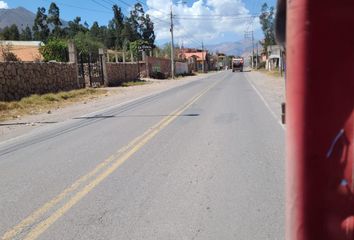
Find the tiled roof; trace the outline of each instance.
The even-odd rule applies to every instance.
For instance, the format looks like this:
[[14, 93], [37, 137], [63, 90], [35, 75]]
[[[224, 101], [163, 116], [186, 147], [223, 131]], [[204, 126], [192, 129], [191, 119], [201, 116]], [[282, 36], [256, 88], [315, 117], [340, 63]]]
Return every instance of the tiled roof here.
[[185, 57], [187, 58], [196, 57], [198, 61], [199, 60], [206, 60], [206, 58], [207, 52], [205, 51], [203, 52], [194, 52], [184, 53]]

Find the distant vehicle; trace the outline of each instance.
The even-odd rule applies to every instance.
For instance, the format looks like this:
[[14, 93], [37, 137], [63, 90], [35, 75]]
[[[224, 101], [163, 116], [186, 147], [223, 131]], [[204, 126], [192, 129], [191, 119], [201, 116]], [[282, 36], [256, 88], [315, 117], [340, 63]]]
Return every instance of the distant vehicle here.
[[232, 61], [232, 71], [235, 72], [236, 70], [240, 70], [238, 71], [243, 72], [244, 60], [243, 58], [233, 58]]

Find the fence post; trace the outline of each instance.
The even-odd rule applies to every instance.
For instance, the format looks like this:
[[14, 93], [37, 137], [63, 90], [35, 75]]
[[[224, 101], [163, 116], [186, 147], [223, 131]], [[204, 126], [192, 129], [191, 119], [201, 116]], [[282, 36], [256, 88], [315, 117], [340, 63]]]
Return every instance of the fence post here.
[[104, 86], [107, 87], [109, 86], [109, 82], [107, 70], [107, 64], [106, 53], [107, 51], [105, 49], [101, 48], [99, 50], [99, 55], [100, 55], [102, 60], [101, 61], [102, 70]]
[[75, 67], [77, 82], [78, 88], [81, 88], [81, 86], [79, 78], [78, 59], [77, 61], [77, 51], [73, 41], [69, 41], [68, 44], [69, 59], [69, 63], [74, 63]]
[[150, 77], [149, 62], [150, 57], [148, 56], [146, 56], [145, 61], [146, 73], [146, 77], [149, 78]]

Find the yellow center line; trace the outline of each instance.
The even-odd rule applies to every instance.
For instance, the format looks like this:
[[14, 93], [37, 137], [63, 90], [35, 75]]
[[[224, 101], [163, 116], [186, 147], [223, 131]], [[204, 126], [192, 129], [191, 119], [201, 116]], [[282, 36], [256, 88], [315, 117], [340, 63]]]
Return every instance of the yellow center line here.
[[[104, 161], [88, 174], [82, 177], [61, 193], [38, 209], [14, 227], [5, 233], [1, 239], [4, 240], [12, 239], [23, 231], [27, 227], [38, 221], [40, 217], [57, 205], [69, 194], [77, 190], [81, 185], [94, 176], [106, 167], [107, 167], [104, 171], [96, 177], [66, 202], [63, 206], [58, 209], [46, 219], [42, 221], [31, 230], [25, 239], [30, 240], [36, 239], [39, 236], [48, 228], [68, 211], [105, 179], [121, 166], [128, 159], [139, 150], [163, 129], [167, 126], [205, 94], [219, 82], [216, 82], [191, 99], [183, 106], [170, 114], [140, 136], [135, 139], [125, 147], [120, 150], [115, 154]], [[121, 153], [122, 155], [117, 158], [117, 154]], [[110, 163], [113, 163], [108, 167], [107, 168]]]

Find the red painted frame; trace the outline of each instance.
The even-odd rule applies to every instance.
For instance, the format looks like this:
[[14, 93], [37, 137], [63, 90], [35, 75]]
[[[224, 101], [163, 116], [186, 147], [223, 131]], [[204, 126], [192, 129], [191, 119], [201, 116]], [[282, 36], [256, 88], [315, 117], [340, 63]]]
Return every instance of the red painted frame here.
[[287, 161], [286, 165], [287, 177], [286, 181], [287, 187], [286, 240], [331, 240], [354, 239], [354, 179], [353, 167], [354, 98], [354, 0], [287, 0], [287, 7], [287, 114]]

